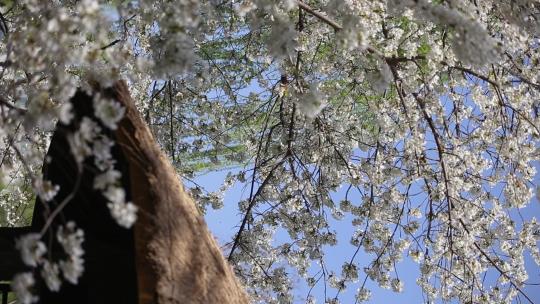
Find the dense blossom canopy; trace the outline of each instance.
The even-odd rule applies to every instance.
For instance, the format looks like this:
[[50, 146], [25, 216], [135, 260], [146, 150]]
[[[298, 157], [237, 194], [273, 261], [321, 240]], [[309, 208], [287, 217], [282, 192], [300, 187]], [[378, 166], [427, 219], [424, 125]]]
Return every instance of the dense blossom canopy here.
[[[539, 64], [540, 4], [534, 0], [260, 0], [53, 0], [3, 1], [0, 10], [0, 125], [1, 223], [10, 226], [25, 224], [26, 211], [36, 195], [43, 201], [53, 201], [59, 187], [43, 179], [39, 173], [55, 121], [68, 122], [73, 118], [68, 101], [79, 87], [90, 89], [88, 83], [97, 81], [104, 87], [121, 78], [127, 79], [140, 111], [185, 181], [192, 181], [197, 172], [234, 166], [218, 192], [209, 192], [193, 183], [192, 191], [203, 213], [209, 207], [220, 210], [224, 192], [236, 182], [246, 184], [248, 196], [237, 204], [242, 219], [226, 253], [255, 301], [278, 303], [297, 301], [338, 303], [343, 290], [355, 289], [357, 302], [370, 301], [367, 279], [398, 292], [405, 288], [399, 278], [399, 261], [409, 257], [418, 263], [421, 275], [417, 280], [428, 302], [437, 299], [474, 303], [509, 303], [517, 298], [531, 301], [523, 289], [530, 281], [524, 262], [529, 254], [540, 266], [540, 225], [534, 217], [521, 214], [539, 192], [534, 182], [540, 151], [540, 83]], [[137, 210], [117, 185], [121, 174], [113, 169], [110, 151], [113, 141], [98, 134], [98, 121], [82, 120], [79, 130], [70, 136], [71, 151], [79, 163], [92, 154], [102, 175], [93, 186], [103, 191], [117, 224], [129, 228], [135, 222]], [[64, 261], [48, 261], [42, 237], [49, 227], [20, 239], [17, 245], [27, 266], [37, 267], [50, 290], [59, 290], [63, 281], [75, 283], [84, 270], [83, 233], [72, 221], [54, 233], [68, 255]], [[326, 249], [337, 243], [335, 221], [350, 222], [350, 242], [354, 249], [338, 271], [327, 268]], [[124, 111], [115, 101], [97, 96], [93, 103], [100, 126], [114, 130]], [[25, 272], [14, 277], [13, 286], [23, 304], [38, 300], [29, 291], [37, 278]], [[298, 274], [313, 289], [324, 289], [326, 298], [316, 299], [310, 294], [293, 299], [293, 282]], [[361, 267], [356, 255], [362, 249], [373, 259]], [[275, 241], [275, 233], [287, 234], [286, 241]]]

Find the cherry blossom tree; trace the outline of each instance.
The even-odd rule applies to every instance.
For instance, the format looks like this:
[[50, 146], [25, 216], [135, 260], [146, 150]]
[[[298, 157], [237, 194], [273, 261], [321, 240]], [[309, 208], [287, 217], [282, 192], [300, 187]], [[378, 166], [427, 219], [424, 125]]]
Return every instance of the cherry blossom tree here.
[[[428, 303], [437, 300], [470, 303], [534, 302], [523, 288], [531, 282], [524, 261], [530, 256], [540, 266], [540, 226], [534, 216], [520, 214], [540, 193], [534, 180], [540, 154], [540, 87], [539, 64], [540, 4], [533, 0], [281, 0], [226, 0], [50, 1], [4, 1], [0, 10], [0, 126], [1, 222], [11, 227], [25, 222], [25, 211], [37, 195], [43, 201], [53, 200], [59, 188], [39, 175], [55, 122], [70, 122], [72, 110], [67, 102], [80, 86], [90, 92], [90, 81], [107, 88], [120, 78], [126, 79], [140, 112], [184, 181], [188, 184], [201, 212], [223, 208], [223, 194], [235, 183], [246, 184], [248, 196], [237, 203], [241, 219], [225, 253], [255, 302], [286, 303], [297, 301], [338, 303], [345, 289], [355, 289], [357, 303], [370, 301], [367, 279], [399, 293], [405, 287], [399, 277], [399, 261], [410, 258], [417, 262], [421, 274], [417, 281]], [[17, 245], [27, 266], [38, 267], [51, 290], [59, 289], [62, 281], [77, 282], [84, 261], [80, 248], [84, 233], [71, 222], [56, 234], [75, 265], [59, 264], [46, 258], [42, 232], [21, 238]], [[81, 161], [96, 154], [106, 175], [95, 187], [104, 191], [113, 217], [127, 230], [136, 221], [137, 208], [126, 201], [121, 189], [111, 186], [120, 176], [108, 167], [107, 152], [114, 143], [95, 137], [93, 121], [85, 121], [69, 140], [73, 155]], [[328, 270], [326, 248], [336, 245], [338, 236], [332, 222], [346, 218], [350, 223], [350, 242], [354, 249], [340, 271]], [[125, 111], [116, 101], [97, 96], [94, 101], [95, 113], [103, 125], [113, 130]], [[208, 192], [196, 182], [197, 172], [234, 167], [217, 192]], [[23, 304], [38, 300], [29, 290], [36, 278], [26, 272], [15, 277], [13, 286]], [[323, 300], [308, 294], [303, 299], [293, 298], [293, 277], [301, 277], [310, 288], [326, 290]], [[373, 256], [367, 267], [361, 268], [357, 257], [360, 250]], [[287, 241], [275, 242], [279, 230], [287, 235]], [[488, 285], [486, 274], [495, 278]]]

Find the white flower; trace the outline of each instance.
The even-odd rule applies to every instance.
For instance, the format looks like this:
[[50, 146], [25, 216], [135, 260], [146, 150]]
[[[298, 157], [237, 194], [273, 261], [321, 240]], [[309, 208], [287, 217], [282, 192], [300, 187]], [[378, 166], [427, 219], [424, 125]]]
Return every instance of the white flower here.
[[21, 252], [21, 256], [22, 260], [25, 264], [29, 266], [34, 267], [41, 263], [42, 256], [46, 253], [47, 249], [44, 243], [40, 241], [41, 236], [37, 233], [31, 233], [24, 236], [17, 240], [16, 244], [16, 248]]
[[[125, 192], [123, 188], [110, 185], [103, 194], [110, 202], [107, 205], [110, 210], [112, 216], [117, 222], [121, 226], [126, 228], [130, 228], [136, 220], [137, 207], [133, 204], [129, 202], [125, 203]], [[103, 184], [98, 183], [99, 187]]]
[[32, 294], [30, 290], [34, 285], [35, 281], [33, 275], [29, 272], [16, 274], [11, 283], [11, 289], [15, 292], [18, 302], [22, 304], [29, 304], [38, 302], [38, 297]]
[[79, 129], [79, 131], [83, 140], [88, 141], [92, 141], [95, 137], [95, 136], [101, 132], [101, 129], [97, 123], [91, 119], [87, 117], [83, 117], [80, 124]]
[[71, 256], [66, 260], [60, 261], [60, 267], [65, 278], [65, 279], [73, 284], [77, 284], [80, 277], [84, 271], [84, 260], [79, 256]]
[[70, 147], [70, 150], [73, 155], [75, 159], [79, 164], [83, 162], [85, 158], [91, 154], [91, 150], [86, 141], [82, 137], [80, 132], [76, 132], [73, 134], [69, 134], [67, 137], [68, 143]]
[[74, 284], [77, 284], [79, 277], [84, 273], [84, 261], [82, 257], [84, 254], [84, 250], [82, 247], [82, 243], [84, 240], [84, 233], [81, 229], [77, 229], [74, 222], [68, 222], [65, 227], [59, 226], [57, 233], [57, 239], [68, 256], [66, 260], [62, 260], [59, 264], [65, 279]]
[[351, 263], [345, 263], [342, 267], [342, 272], [345, 279], [355, 282], [358, 280], [358, 273], [357, 266]]
[[50, 263], [49, 261], [45, 260], [43, 264], [43, 268], [42, 269], [41, 274], [48, 288], [52, 291], [59, 291], [61, 285], [61, 281], [59, 277], [59, 270], [58, 265], [54, 263]]
[[96, 189], [103, 190], [112, 185], [116, 184], [121, 177], [121, 173], [119, 171], [112, 169], [111, 169], [107, 171], [106, 172], [96, 176], [94, 180], [94, 188]]
[[84, 240], [84, 233], [81, 229], [77, 229], [74, 222], [71, 221], [66, 224], [65, 228], [62, 226], [58, 227], [57, 234], [57, 238], [58, 242], [62, 245], [64, 250], [68, 255], [77, 256], [81, 256], [84, 254], [84, 250], [82, 248], [82, 244]]
[[114, 165], [114, 160], [111, 153], [111, 149], [114, 145], [114, 143], [108, 136], [102, 136], [93, 142], [93, 155], [95, 159], [95, 163], [99, 170], [106, 170]]
[[415, 208], [409, 210], [409, 215], [416, 218], [421, 218], [422, 216], [422, 214], [420, 210], [421, 209]]
[[133, 225], [137, 218], [136, 211], [137, 213], [137, 207], [133, 204], [129, 202], [126, 203], [118, 201], [116, 202], [112, 202], [107, 204], [111, 212], [112, 216], [121, 227], [129, 228]]
[[97, 123], [87, 117], [83, 117], [78, 130], [71, 134], [68, 134], [67, 139], [70, 146], [70, 150], [73, 155], [78, 163], [82, 163], [86, 157], [92, 154], [92, 151], [88, 143], [93, 141], [96, 136], [101, 130]]
[[79, 4], [79, 9], [83, 12], [90, 15], [90, 14], [94, 14], [98, 12], [99, 10], [99, 2], [95, 0], [82, 0]]
[[372, 87], [375, 91], [379, 93], [383, 93], [387, 89], [389, 85], [392, 80], [392, 73], [389, 65], [382, 61], [379, 65], [378, 70], [374, 72], [369, 74], [370, 78], [369, 81]]
[[296, 8], [297, 4], [298, 3], [294, 0], [283, 0], [284, 8], [287, 11], [289, 11], [295, 8]]
[[60, 121], [61, 122], [66, 125], [70, 123], [74, 116], [72, 111], [72, 107], [73, 107], [71, 103], [65, 103], [58, 108], [58, 112], [57, 114]]
[[391, 283], [392, 289], [395, 292], [402, 292], [403, 288], [403, 282], [396, 278], [394, 278]]
[[165, 39], [153, 39], [154, 59], [155, 65], [154, 70], [157, 75], [164, 76], [168, 76], [168, 77], [186, 72], [193, 66], [197, 59], [194, 52], [195, 45], [192, 38], [185, 34], [179, 31], [174, 33], [170, 33]]
[[97, 93], [93, 100], [95, 114], [105, 126], [112, 130], [116, 130], [117, 124], [123, 117], [125, 112], [125, 108], [118, 102], [112, 99], [103, 97]]
[[[366, 45], [365, 37], [365, 32], [361, 25], [361, 20], [358, 16], [346, 15], [345, 14], [343, 22], [343, 30], [336, 33], [336, 39], [340, 47], [344, 49], [351, 50], [359, 49], [361, 50], [365, 49]], [[344, 3], [342, 0], [334, 2], [340, 4]]]
[[314, 118], [325, 108], [326, 104], [322, 97], [317, 85], [312, 85], [309, 91], [305, 94], [300, 97], [301, 98], [297, 103], [298, 109], [305, 115], [310, 118]]
[[361, 302], [365, 302], [369, 300], [371, 297], [371, 291], [365, 288], [359, 288], [356, 295], [356, 300], [361, 303]]
[[103, 194], [108, 200], [114, 203], [124, 203], [125, 201], [125, 192], [123, 188], [114, 186], [109, 186]]
[[421, 259], [423, 255], [421, 251], [417, 250], [410, 250], [409, 253], [409, 255], [413, 260], [414, 261], [418, 263]]
[[298, 46], [298, 34], [293, 25], [289, 20], [275, 20], [271, 25], [271, 32], [269, 37], [267, 41], [269, 52], [274, 56], [280, 59], [292, 59], [296, 53], [296, 50]]
[[56, 195], [58, 192], [60, 188], [58, 185], [54, 185], [49, 181], [44, 181], [41, 176], [34, 179], [34, 188], [36, 192], [40, 199], [44, 202], [48, 202], [52, 200]]

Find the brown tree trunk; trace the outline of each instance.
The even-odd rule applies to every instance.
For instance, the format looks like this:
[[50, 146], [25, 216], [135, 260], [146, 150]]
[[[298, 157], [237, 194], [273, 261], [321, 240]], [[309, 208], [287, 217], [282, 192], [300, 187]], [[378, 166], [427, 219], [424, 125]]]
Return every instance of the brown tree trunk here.
[[122, 81], [104, 92], [113, 95], [126, 109], [126, 113], [116, 132], [118, 143], [128, 160], [133, 204], [138, 205], [138, 219], [135, 225], [135, 238], [137, 278], [140, 304], [155, 303], [165, 304], [174, 303], [249, 303], [248, 298], [243, 288], [236, 278], [232, 269], [225, 259], [191, 198], [185, 191], [173, 167], [158, 146], [149, 128], [144, 121], [130, 96], [126, 83]]

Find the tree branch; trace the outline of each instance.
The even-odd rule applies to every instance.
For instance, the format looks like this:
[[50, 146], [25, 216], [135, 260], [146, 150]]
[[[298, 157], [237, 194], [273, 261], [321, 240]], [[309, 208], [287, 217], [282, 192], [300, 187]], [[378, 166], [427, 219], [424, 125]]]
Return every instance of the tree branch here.
[[314, 10], [313, 8], [301, 1], [296, 1], [300, 8], [301, 8], [312, 15], [316, 17], [325, 23], [331, 26], [334, 30], [338, 31], [343, 29], [342, 26], [328, 17]]

